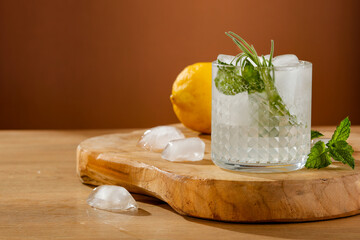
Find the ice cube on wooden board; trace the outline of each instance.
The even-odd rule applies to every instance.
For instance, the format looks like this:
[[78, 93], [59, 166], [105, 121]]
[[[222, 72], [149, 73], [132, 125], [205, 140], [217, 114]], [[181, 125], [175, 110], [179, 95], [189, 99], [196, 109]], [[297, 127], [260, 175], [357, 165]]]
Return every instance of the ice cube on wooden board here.
[[[125, 184], [135, 192], [154, 196], [170, 204], [173, 209], [183, 215], [217, 220], [239, 222], [283, 222], [321, 220], [349, 216], [359, 213], [359, 202], [360, 190], [355, 183], [360, 181], [359, 168], [352, 169], [339, 162], [335, 162], [328, 167], [320, 170], [312, 170], [304, 169], [289, 173], [257, 174], [236, 172], [223, 170], [211, 163], [210, 158], [210, 136], [194, 132], [179, 124], [176, 127], [189, 137], [200, 137], [206, 144], [207, 150], [203, 161], [178, 164], [159, 159], [161, 154], [147, 154], [135, 146], [145, 129], [130, 133], [125, 133], [101, 136], [83, 141], [78, 147], [77, 164], [78, 175], [84, 183], [96, 185], [107, 184]], [[352, 191], [345, 191], [344, 184]], [[118, 145], [118, 148], [113, 148], [114, 144]], [[258, 205], [250, 205], [256, 201]], [[124, 174], [124, 169], [130, 174]], [[296, 214], [294, 214], [294, 205], [296, 209]], [[302, 184], [305, 180], [308, 184]], [[313, 196], [319, 197], [314, 200]]]
[[199, 161], [203, 159], [204, 157], [205, 148], [205, 144], [201, 139], [197, 137], [192, 137], [194, 138], [189, 138], [170, 141], [162, 153], [161, 157], [164, 159], [171, 161]]
[[178, 129], [174, 127], [170, 126], [159, 126], [150, 129], [146, 131], [145, 132], [140, 139], [137, 145], [147, 150], [154, 151], [159, 152], [157, 151], [162, 151], [170, 141], [178, 139], [184, 139], [185, 137], [182, 132]]

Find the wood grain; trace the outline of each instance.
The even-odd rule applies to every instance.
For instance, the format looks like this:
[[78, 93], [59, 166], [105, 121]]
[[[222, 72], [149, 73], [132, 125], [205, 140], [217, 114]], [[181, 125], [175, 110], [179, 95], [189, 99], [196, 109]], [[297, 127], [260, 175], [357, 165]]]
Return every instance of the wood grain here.
[[[353, 170], [340, 163], [336, 163], [325, 169], [317, 170], [311, 170], [305, 169], [289, 173], [259, 174], [238, 172], [223, 170], [214, 165], [210, 159], [210, 136], [204, 135], [199, 136], [206, 142], [206, 149], [205, 160], [198, 162], [190, 162], [174, 163], [161, 159], [160, 154], [146, 151], [136, 146], [138, 139], [145, 130], [140, 130], [125, 134], [114, 134], [97, 137], [86, 140], [79, 145], [77, 155], [78, 164], [77, 168], [78, 174], [83, 182], [91, 185], [114, 184], [124, 186], [131, 192], [144, 194], [158, 198], [166, 202], [176, 211], [180, 214], [215, 220], [238, 222], [296, 222], [328, 219], [354, 215], [360, 212], [360, 169]], [[195, 136], [199, 134], [177, 125], [188, 136]]]
[[[360, 239], [360, 215], [328, 221], [307, 222], [292, 224], [242, 224], [211, 221], [179, 215], [167, 204], [154, 198], [136, 194], [132, 194], [138, 203], [140, 209], [138, 214], [134, 215], [120, 214], [97, 210], [87, 205], [86, 199], [91, 192], [92, 188], [79, 182], [75, 169], [76, 165], [75, 156], [76, 148], [81, 141], [94, 136], [113, 133], [130, 133], [131, 129], [111, 129], [107, 130], [62, 131], [23, 131], [0, 131], [0, 239], [95, 239], [143, 239], [172, 240], [202, 239], [213, 240], [224, 239], [253, 240], [296, 239]], [[357, 151], [355, 156], [359, 158], [360, 127], [353, 126], [350, 141]], [[335, 127], [315, 127], [320, 130], [329, 138]]]

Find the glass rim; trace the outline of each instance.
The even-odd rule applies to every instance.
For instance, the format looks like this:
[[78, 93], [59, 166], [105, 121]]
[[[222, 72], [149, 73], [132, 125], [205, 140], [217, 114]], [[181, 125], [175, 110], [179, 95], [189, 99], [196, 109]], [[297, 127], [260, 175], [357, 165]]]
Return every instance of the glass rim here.
[[[302, 68], [308, 68], [312, 67], [312, 63], [307, 61], [301, 60], [299, 60], [299, 63], [301, 64], [293, 65], [283, 66], [265, 67], [260, 67], [256, 66], [255, 69], [264, 69], [264, 68], [277, 70], [278, 71], [285, 71], [297, 69]], [[240, 69], [240, 66], [229, 65], [225, 65], [223, 64], [217, 63], [217, 60], [216, 60], [212, 62], [212, 65], [224, 67], [235, 67]]]

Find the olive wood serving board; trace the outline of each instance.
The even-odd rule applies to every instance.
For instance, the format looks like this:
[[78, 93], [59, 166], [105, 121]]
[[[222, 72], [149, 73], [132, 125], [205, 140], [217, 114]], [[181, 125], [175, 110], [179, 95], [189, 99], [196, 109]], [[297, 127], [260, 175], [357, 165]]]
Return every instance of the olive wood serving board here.
[[94, 185], [110, 184], [123, 186], [131, 192], [149, 195], [165, 201], [179, 214], [214, 220], [237, 222], [297, 222], [329, 219], [354, 215], [360, 213], [360, 180], [359, 161], [355, 161], [357, 166], [354, 170], [340, 163], [335, 163], [328, 167], [320, 170], [304, 169], [287, 173], [250, 173], [230, 171], [221, 169], [213, 164], [210, 157], [210, 136], [197, 133], [187, 129], [180, 125], [175, 125], [188, 137], [200, 136], [206, 144], [205, 160], [197, 162], [170, 162], [162, 159], [160, 153], [146, 151], [137, 146], [137, 141], [146, 129], [124, 134], [114, 134], [101, 136], [88, 139], [79, 144], [77, 151], [77, 173], [83, 183]]

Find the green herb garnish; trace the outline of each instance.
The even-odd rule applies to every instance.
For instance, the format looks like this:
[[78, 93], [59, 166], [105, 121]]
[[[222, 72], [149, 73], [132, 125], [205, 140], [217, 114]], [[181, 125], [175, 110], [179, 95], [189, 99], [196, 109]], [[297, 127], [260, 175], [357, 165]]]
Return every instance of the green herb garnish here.
[[315, 130], [311, 130], [311, 140], [316, 139], [314, 138], [318, 138], [325, 135], [323, 135], [323, 134]]
[[[231, 66], [224, 67], [226, 66], [222, 67], [219, 66], [219, 68], [217, 76], [214, 80], [216, 88], [224, 94], [227, 95], [235, 95], [241, 92], [243, 92], [247, 90], [245, 80], [240, 76], [239, 71], [235, 66], [229, 65]], [[219, 60], [218, 61], [219, 64], [226, 65], [226, 63], [224, 63]]]
[[[346, 142], [350, 134], [350, 128], [351, 122], [347, 116], [340, 124], [336, 129], [330, 141], [325, 145], [323, 141], [319, 141], [312, 147], [305, 166], [307, 168], [321, 168], [326, 167], [332, 163], [331, 158], [336, 161], [340, 161], [344, 164], [348, 164], [353, 170], [356, 164], [352, 155], [354, 151], [351, 145]], [[311, 131], [311, 137], [315, 136], [323, 136], [320, 132], [316, 131]]]
[[[272, 110], [276, 116], [287, 116], [289, 120], [290, 124], [294, 125], [298, 124], [295, 116], [291, 115], [279, 94], [275, 86], [274, 77], [274, 67], [272, 63], [274, 52], [274, 41], [271, 39], [271, 47], [269, 60], [262, 56], [261, 55], [262, 62], [252, 44], [251, 47], [246, 41], [236, 34], [232, 32], [226, 32], [225, 34], [231, 38], [235, 44], [239, 47], [242, 52], [236, 56], [230, 64], [226, 64], [218, 60], [218, 73], [215, 79], [214, 78], [216, 88], [225, 95], [234, 95], [238, 93], [247, 91], [250, 94], [264, 92], [266, 93], [267, 101]], [[250, 59], [255, 65], [254, 67], [251, 63]], [[241, 72], [239, 70], [238, 63], [240, 66]], [[235, 65], [231, 63], [235, 61]]]
[[327, 148], [326, 150], [325, 143], [321, 141], [319, 141], [312, 147], [305, 166], [307, 168], [317, 168], [317, 169], [321, 168], [326, 167], [332, 163], [332, 162], [328, 153], [329, 152]]

